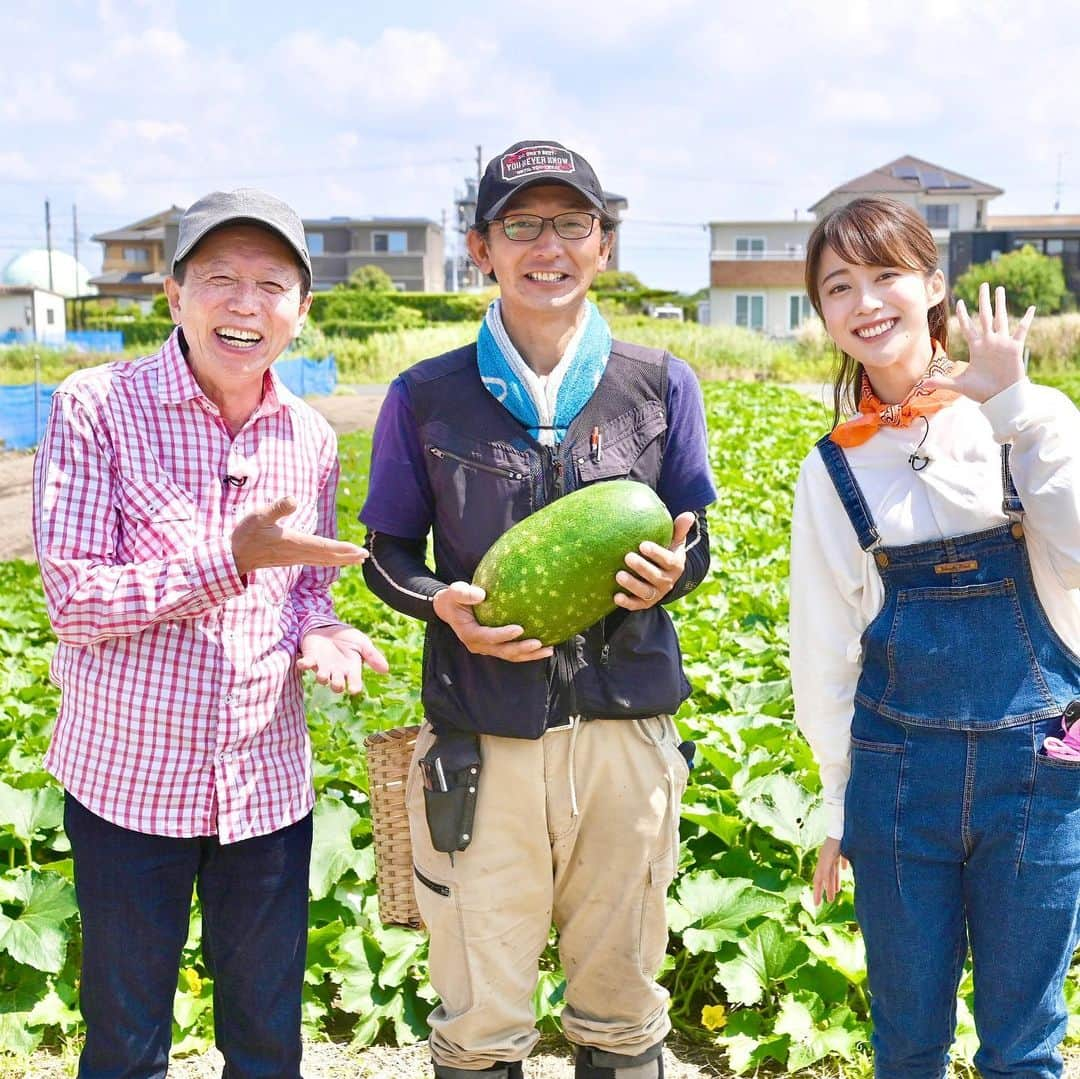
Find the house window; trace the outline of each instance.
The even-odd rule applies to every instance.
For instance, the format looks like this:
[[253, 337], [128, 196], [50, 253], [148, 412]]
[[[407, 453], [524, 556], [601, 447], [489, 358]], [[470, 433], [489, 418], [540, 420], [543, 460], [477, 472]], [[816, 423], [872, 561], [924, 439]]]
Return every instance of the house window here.
[[125, 262], [136, 264], [149, 264], [149, 250], [139, 247], [127, 247], [123, 249], [123, 258]]
[[789, 306], [788, 329], [794, 331], [812, 315], [812, 309], [809, 298], [805, 293], [789, 294]]
[[313, 256], [319, 256], [324, 254], [324, 235], [321, 233], [307, 233], [306, 236], [309, 254]]
[[765, 237], [737, 237], [735, 243], [735, 251], [736, 259], [763, 259], [765, 254]]
[[736, 325], [756, 330], [763, 330], [765, 325], [765, 294], [735, 294], [735, 319]]
[[388, 232], [375, 232], [372, 236], [373, 245], [372, 250], [376, 253], [402, 254], [408, 252], [407, 235], [406, 231], [392, 231]]
[[51, 326], [55, 324], [55, 311], [51, 308], [46, 310], [46, 320], [47, 324]]
[[1063, 254], [1064, 248], [1064, 243], [1063, 239], [1057, 238], [1047, 238], [1044, 252], [1048, 255], [1059, 256]]
[[958, 204], [929, 204], [922, 207], [922, 212], [927, 224], [931, 228], [956, 228], [958, 223]]

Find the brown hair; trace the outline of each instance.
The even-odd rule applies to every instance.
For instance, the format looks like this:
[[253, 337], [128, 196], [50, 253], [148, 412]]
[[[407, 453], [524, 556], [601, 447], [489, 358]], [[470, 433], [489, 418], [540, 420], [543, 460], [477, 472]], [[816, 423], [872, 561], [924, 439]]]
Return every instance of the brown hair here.
[[[817, 314], [822, 315], [818, 275], [825, 248], [831, 248], [843, 261], [856, 265], [903, 267], [929, 276], [939, 269], [939, 256], [932, 234], [921, 216], [911, 207], [895, 200], [881, 197], [863, 197], [830, 211], [815, 227], [808, 241], [805, 268], [806, 291]], [[834, 428], [844, 413], [856, 411], [863, 370], [862, 365], [847, 354], [837, 350], [839, 361], [834, 381]], [[931, 337], [947, 349], [948, 327], [947, 297], [928, 311], [928, 326]]]

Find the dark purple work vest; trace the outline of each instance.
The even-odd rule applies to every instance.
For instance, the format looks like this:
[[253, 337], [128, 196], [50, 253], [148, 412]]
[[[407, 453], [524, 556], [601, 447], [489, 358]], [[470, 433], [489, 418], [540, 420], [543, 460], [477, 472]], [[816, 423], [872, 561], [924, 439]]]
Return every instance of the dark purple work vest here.
[[[436, 574], [444, 581], [470, 580], [483, 554], [506, 530], [557, 497], [591, 483], [627, 477], [657, 488], [666, 441], [667, 353], [616, 341], [600, 383], [558, 447], [542, 447], [486, 389], [479, 376], [474, 344], [418, 364], [402, 375], [416, 420], [435, 507], [433, 531]], [[454, 728], [513, 737], [536, 738], [570, 716], [632, 718], [674, 712], [689, 693], [676, 634], [667, 611], [658, 606], [641, 612], [618, 611], [556, 649], [550, 661], [518, 664], [469, 653], [446, 624], [436, 618], [427, 625], [423, 665], [423, 702], [428, 720], [437, 728]], [[602, 455], [590, 452], [593, 427], [600, 428]]]

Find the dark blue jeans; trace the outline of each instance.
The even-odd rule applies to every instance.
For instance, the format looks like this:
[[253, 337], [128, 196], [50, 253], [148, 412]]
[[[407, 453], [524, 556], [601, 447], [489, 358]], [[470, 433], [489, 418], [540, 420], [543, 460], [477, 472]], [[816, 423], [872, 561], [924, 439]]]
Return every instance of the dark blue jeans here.
[[68, 794], [65, 806], [65, 829], [72, 845], [76, 890], [83, 928], [83, 957], [80, 996], [87, 1036], [79, 1067], [79, 1079], [152, 1079], [166, 1075], [171, 1041], [173, 1004], [182, 949], [187, 937], [193, 887], [197, 888], [202, 907], [202, 958], [214, 980], [215, 1041], [225, 1060], [224, 1079], [300, 1079], [300, 1003], [306, 955], [308, 878], [312, 831], [311, 816], [274, 833], [223, 846], [215, 837], [175, 838], [148, 835], [121, 828], [93, 814]]
[[856, 913], [866, 942], [877, 1079], [939, 1079], [945, 1074], [955, 1021], [955, 994], [969, 946], [973, 962], [975, 1019], [980, 1045], [974, 1061], [984, 1079], [1055, 1079], [1063, 1073], [1059, 1046], [1069, 1018], [1061, 990], [1077, 939], [1080, 892], [1080, 764], [1053, 760], [1040, 752], [1043, 738], [1061, 725], [1051, 721], [978, 732], [900, 726], [857, 707], [853, 726], [852, 759], [843, 847], [854, 868]]

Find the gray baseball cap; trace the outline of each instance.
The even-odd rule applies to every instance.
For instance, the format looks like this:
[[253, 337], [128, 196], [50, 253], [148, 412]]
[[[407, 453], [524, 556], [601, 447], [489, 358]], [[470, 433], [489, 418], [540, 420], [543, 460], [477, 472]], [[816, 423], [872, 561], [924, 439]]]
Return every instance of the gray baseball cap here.
[[187, 209], [179, 221], [178, 241], [172, 264], [173, 272], [178, 262], [185, 258], [206, 235], [223, 225], [250, 223], [263, 226], [275, 232], [291, 247], [310, 276], [312, 269], [303, 224], [294, 210], [284, 202], [261, 190], [250, 188], [241, 188], [230, 192], [213, 192], [200, 198]]

